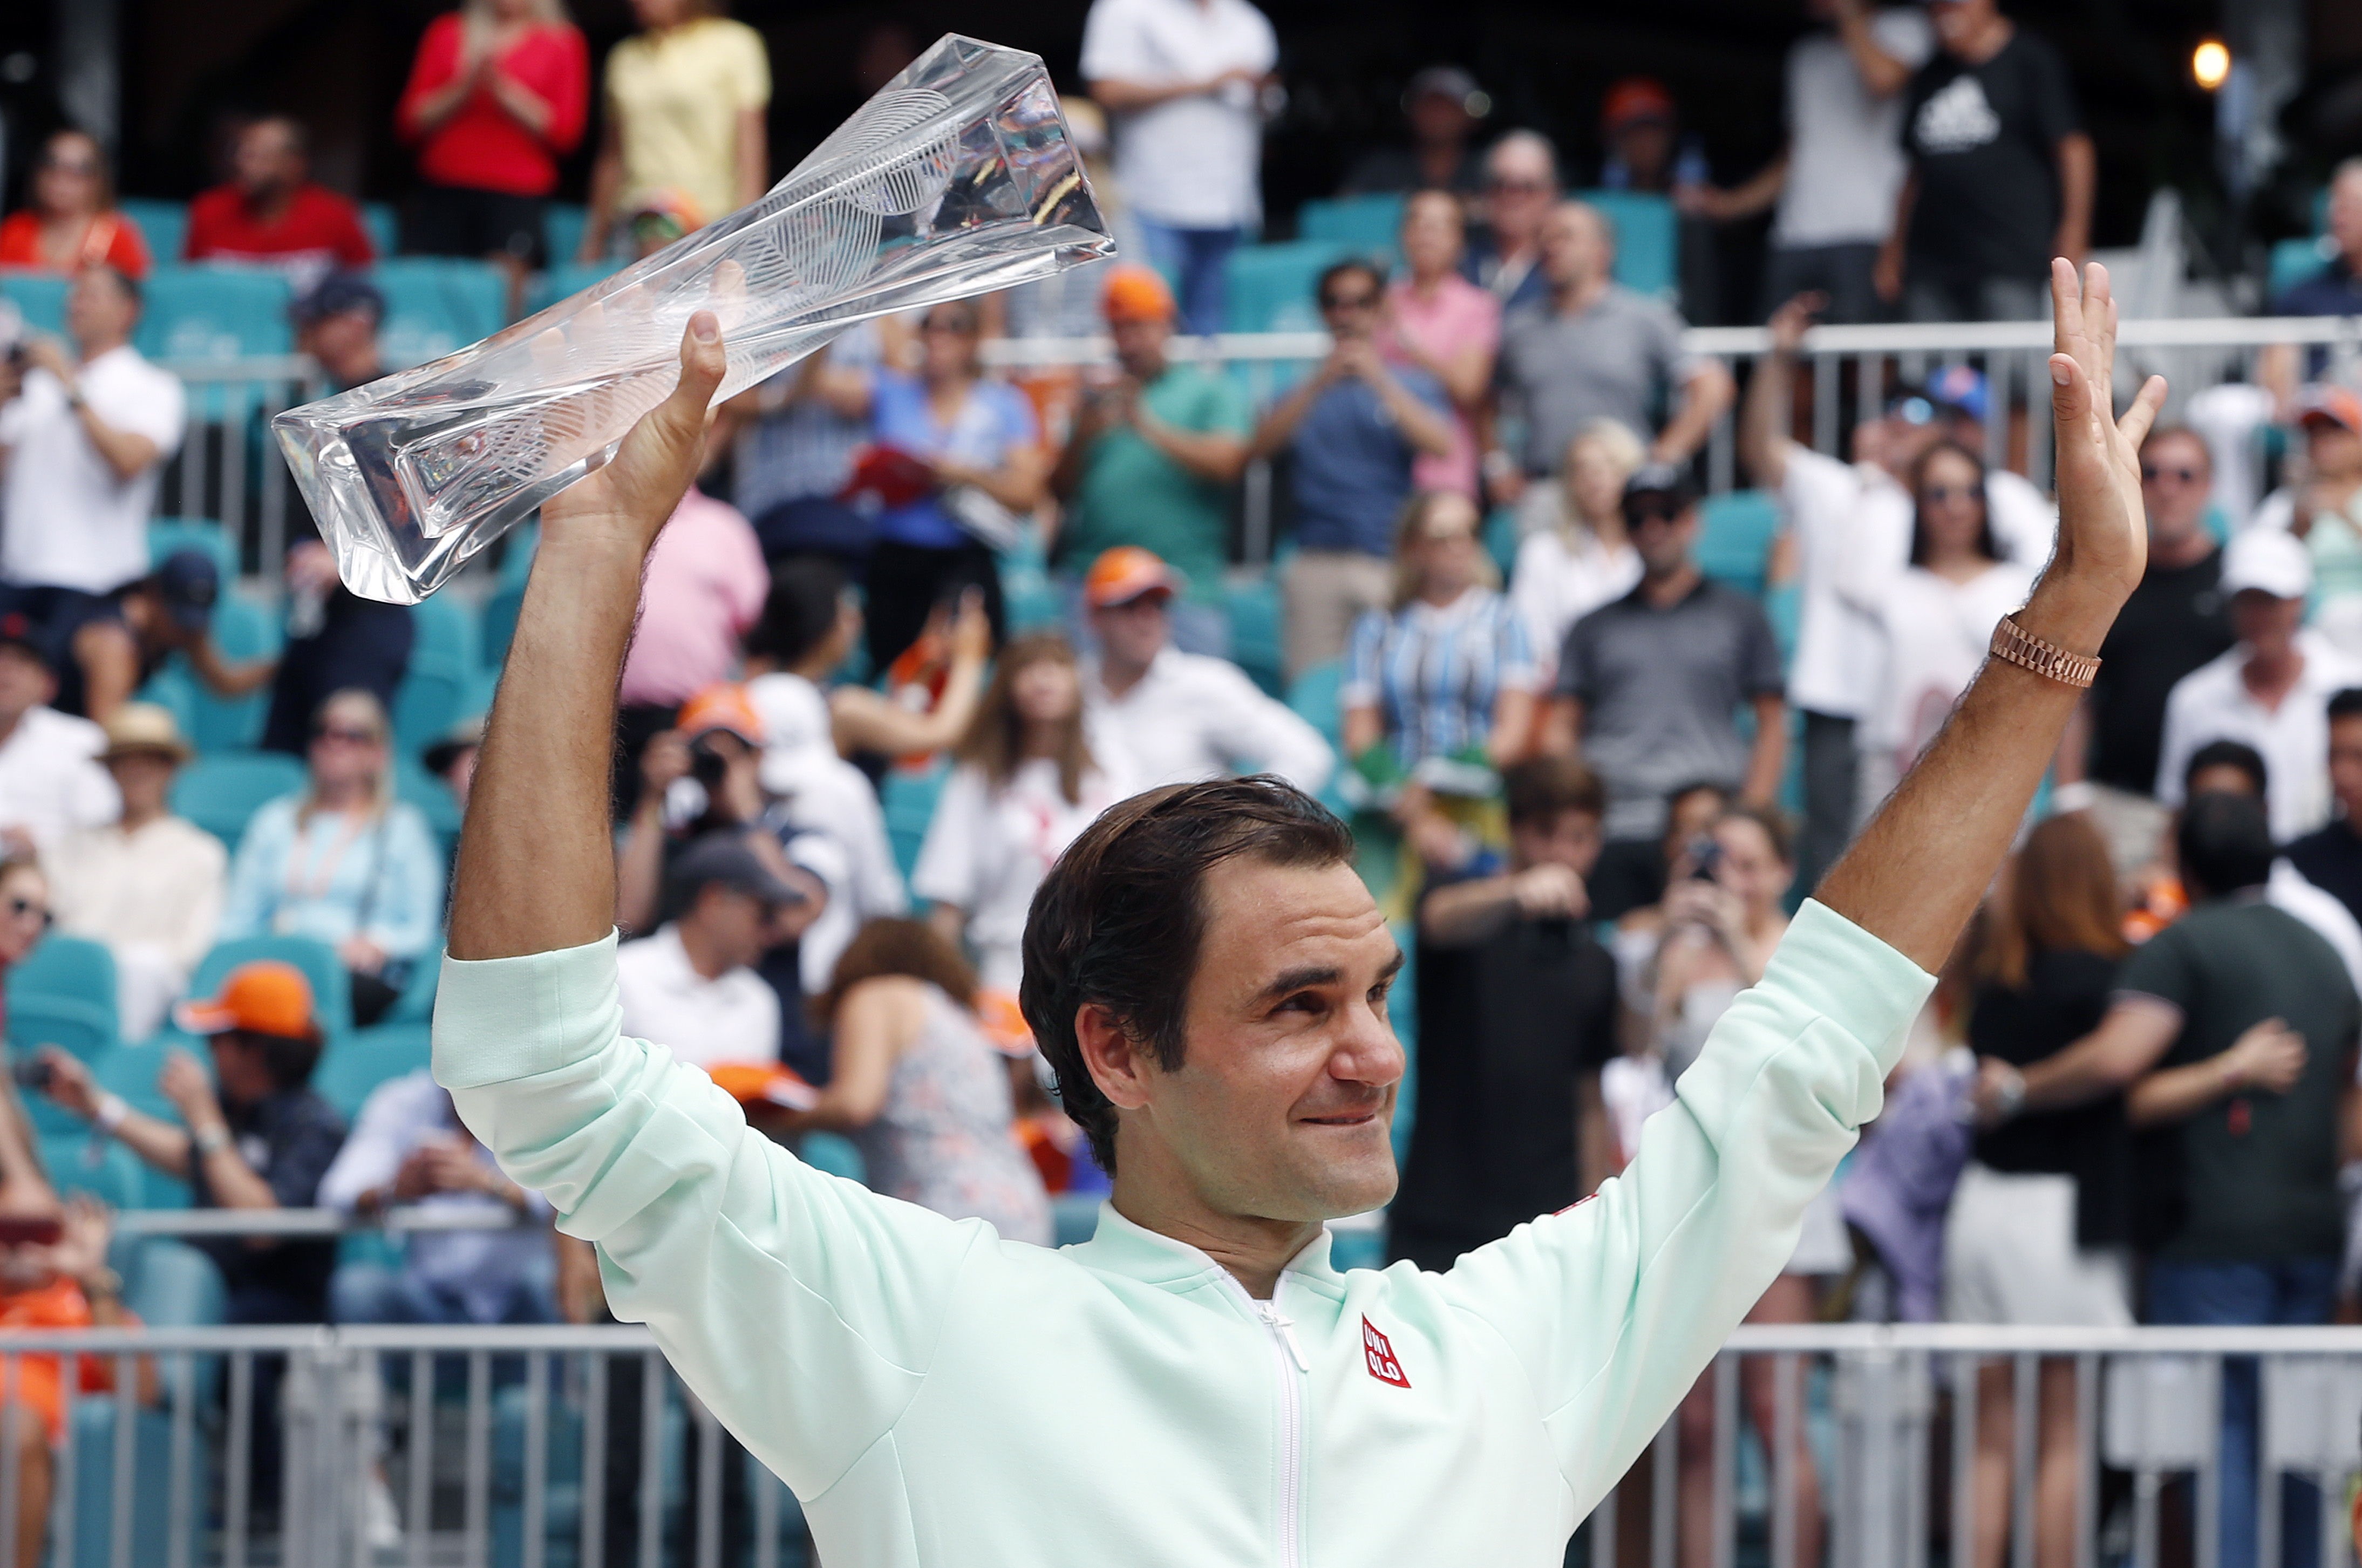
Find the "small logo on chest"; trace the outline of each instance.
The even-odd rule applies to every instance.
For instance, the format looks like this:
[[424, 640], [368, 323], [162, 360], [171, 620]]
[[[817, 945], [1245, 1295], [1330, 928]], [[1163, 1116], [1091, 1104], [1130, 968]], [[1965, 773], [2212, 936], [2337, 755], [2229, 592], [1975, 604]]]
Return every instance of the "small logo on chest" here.
[[1372, 1377], [1383, 1383], [1407, 1389], [1411, 1387], [1385, 1334], [1375, 1328], [1364, 1315], [1362, 1320], [1363, 1341], [1366, 1368]]

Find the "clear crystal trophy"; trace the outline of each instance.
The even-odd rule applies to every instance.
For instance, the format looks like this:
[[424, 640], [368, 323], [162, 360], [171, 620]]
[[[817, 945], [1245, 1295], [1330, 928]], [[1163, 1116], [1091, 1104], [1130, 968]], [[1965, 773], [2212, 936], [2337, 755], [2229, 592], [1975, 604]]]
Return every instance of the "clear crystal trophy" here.
[[692, 312], [712, 308], [722, 320], [730, 369], [718, 396], [726, 398], [794, 363], [861, 319], [1013, 285], [1113, 252], [1045, 68], [1039, 57], [950, 34], [905, 69], [761, 199], [579, 293], [453, 355], [278, 415], [272, 425], [348, 588], [386, 602], [416, 602], [547, 499], [605, 463], [628, 428], [676, 384], [680, 340]]

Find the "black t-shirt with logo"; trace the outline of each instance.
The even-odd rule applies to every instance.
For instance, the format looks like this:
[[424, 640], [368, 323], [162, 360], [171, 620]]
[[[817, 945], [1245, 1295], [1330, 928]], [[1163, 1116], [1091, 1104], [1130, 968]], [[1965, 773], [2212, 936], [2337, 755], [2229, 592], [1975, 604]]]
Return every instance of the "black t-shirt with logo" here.
[[1506, 1235], [1514, 1226], [1573, 1203], [1580, 1187], [1576, 1127], [1578, 1081], [1616, 1055], [1617, 992], [1614, 961], [1582, 922], [1515, 920], [1487, 940], [1462, 946], [1418, 940], [1415, 979], [1418, 1050], [1414, 1126], [1400, 1192], [1389, 1213], [1396, 1229], [1449, 1242], [1440, 1252], [1463, 1250]]
[[2048, 43], [2020, 28], [1992, 59], [1971, 66], [1940, 50], [1919, 70], [1906, 89], [1901, 135], [1919, 182], [1907, 248], [1912, 271], [1952, 280], [2046, 279], [2062, 205], [2055, 149], [2081, 127], [2064, 61]]
[[2151, 564], [2101, 646], [2101, 667], [2091, 691], [2092, 733], [2088, 771], [2092, 781], [2145, 795], [2154, 793], [2165, 707], [2172, 687], [2187, 675], [2228, 650], [2235, 642], [2220, 587], [2221, 554], [2217, 549], [2197, 563], [2178, 569]]

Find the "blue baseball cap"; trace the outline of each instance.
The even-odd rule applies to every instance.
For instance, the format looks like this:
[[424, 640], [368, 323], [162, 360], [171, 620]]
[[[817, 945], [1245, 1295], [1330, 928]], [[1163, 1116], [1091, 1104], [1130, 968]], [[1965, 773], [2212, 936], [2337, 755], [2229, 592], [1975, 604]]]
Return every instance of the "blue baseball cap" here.
[[1930, 377], [1926, 384], [1926, 394], [1935, 402], [1981, 423], [1987, 418], [1990, 403], [1989, 385], [1985, 375], [1970, 366], [1957, 364], [1944, 367]]
[[220, 588], [217, 566], [209, 555], [193, 548], [174, 552], [155, 567], [149, 579], [150, 590], [178, 627], [190, 632], [203, 631], [209, 625]]

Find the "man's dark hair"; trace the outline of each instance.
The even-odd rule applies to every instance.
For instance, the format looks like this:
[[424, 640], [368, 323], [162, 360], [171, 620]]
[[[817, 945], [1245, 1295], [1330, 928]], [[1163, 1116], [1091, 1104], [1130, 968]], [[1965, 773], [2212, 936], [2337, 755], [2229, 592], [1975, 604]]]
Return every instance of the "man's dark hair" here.
[[323, 1051], [323, 1037], [315, 1031], [300, 1038], [247, 1031], [236, 1031], [231, 1036], [259, 1050], [265, 1069], [279, 1092], [292, 1092], [307, 1086]]
[[2326, 718], [2331, 722], [2362, 716], [2362, 688], [2347, 688], [2335, 692], [2326, 703]]
[[1323, 304], [1327, 304], [1334, 280], [1349, 274], [1358, 273], [1367, 277], [1374, 287], [1383, 292], [1385, 279], [1377, 267], [1368, 259], [1357, 257], [1350, 257], [1331, 263], [1318, 275], [1315, 292], [1316, 303]]
[[99, 275], [110, 282], [137, 311], [144, 306], [144, 290], [139, 282], [122, 269], [104, 260], [86, 264], [81, 271]]
[[2193, 798], [2184, 806], [2177, 832], [2176, 847], [2181, 878], [2193, 901], [2222, 899], [2267, 883], [2277, 853], [2264, 804], [2259, 798], [2225, 791], [2212, 791]]
[[811, 558], [781, 563], [772, 573], [769, 591], [760, 618], [745, 637], [746, 654], [768, 657], [783, 668], [792, 668], [830, 635], [837, 622], [846, 584], [842, 570], [827, 560]]
[[1021, 1007], [1035, 1041], [1054, 1070], [1065, 1111], [1087, 1134], [1095, 1158], [1110, 1176], [1115, 1171], [1117, 1115], [1083, 1061], [1075, 1025], [1077, 1010], [1089, 1003], [1105, 1007], [1166, 1072], [1184, 1061], [1187, 1003], [1207, 924], [1201, 885], [1210, 868], [1233, 858], [1249, 857], [1277, 867], [1308, 868], [1352, 863], [1355, 845], [1347, 825], [1308, 795], [1275, 777], [1260, 776], [1174, 786], [1133, 797], [1107, 811], [1061, 855], [1032, 899], [1024, 934]]
[[1562, 756], [1539, 756], [1516, 764], [1505, 770], [1502, 778], [1508, 821], [1512, 826], [1530, 825], [1548, 829], [1562, 816], [1570, 812], [1603, 817], [1606, 810], [1606, 791], [1596, 775], [1578, 762]]
[[2268, 794], [2268, 771], [2264, 758], [2255, 747], [2238, 741], [2224, 739], [2208, 743], [2192, 754], [2183, 770], [2182, 784], [2185, 794], [2195, 778], [2211, 768], [2228, 767], [2240, 771], [2250, 780], [2255, 797], [2260, 800]]

